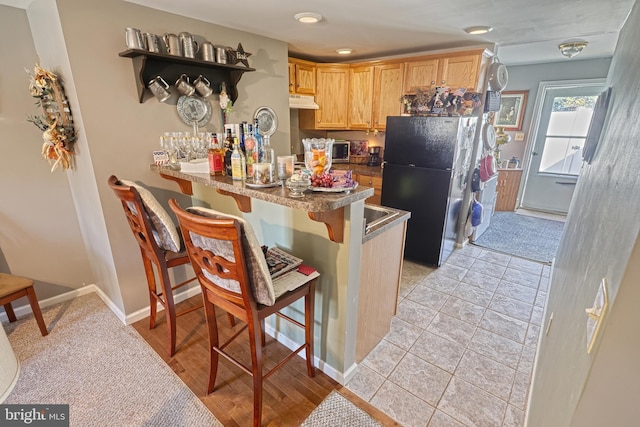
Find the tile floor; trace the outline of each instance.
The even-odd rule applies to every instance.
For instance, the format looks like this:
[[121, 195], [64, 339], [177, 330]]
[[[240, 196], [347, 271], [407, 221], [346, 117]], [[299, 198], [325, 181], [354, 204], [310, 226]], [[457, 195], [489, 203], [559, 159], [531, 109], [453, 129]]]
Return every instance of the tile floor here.
[[389, 334], [363, 361], [357, 373], [346, 387], [407, 427], [522, 426], [525, 407], [549, 279], [550, 266], [469, 245], [451, 255], [445, 264], [437, 270], [408, 261], [404, 264], [398, 309]]

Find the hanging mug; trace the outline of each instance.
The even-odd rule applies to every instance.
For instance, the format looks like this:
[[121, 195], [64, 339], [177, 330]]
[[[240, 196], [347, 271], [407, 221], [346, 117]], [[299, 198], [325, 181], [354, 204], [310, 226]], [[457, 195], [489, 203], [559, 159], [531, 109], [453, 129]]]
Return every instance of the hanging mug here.
[[175, 84], [176, 88], [180, 93], [184, 95], [189, 96], [193, 95], [195, 91], [195, 89], [193, 85], [189, 83], [189, 79], [187, 75], [186, 74], [182, 74], [178, 79]]
[[145, 49], [144, 39], [140, 30], [135, 28], [128, 27], [125, 31], [126, 39], [126, 44], [129, 49]]
[[161, 77], [157, 76], [149, 82], [148, 86], [151, 91], [156, 98], [161, 102], [166, 101], [171, 95], [168, 89], [169, 87], [168, 83]]
[[210, 86], [211, 86], [209, 81], [204, 76], [200, 75], [194, 82], [195, 89], [197, 90], [200, 95], [204, 98], [208, 98], [213, 92], [213, 91]]

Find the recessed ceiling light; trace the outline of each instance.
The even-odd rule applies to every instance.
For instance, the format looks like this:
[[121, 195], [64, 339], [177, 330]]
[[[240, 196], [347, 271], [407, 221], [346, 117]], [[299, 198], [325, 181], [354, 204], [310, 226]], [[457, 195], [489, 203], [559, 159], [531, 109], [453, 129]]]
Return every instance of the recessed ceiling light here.
[[294, 18], [300, 22], [305, 23], [316, 23], [322, 20], [323, 17], [319, 14], [310, 12], [302, 12], [304, 13], [299, 13], [295, 15], [294, 14]]
[[337, 53], [343, 55], [347, 55], [352, 53], [354, 51], [350, 48], [340, 48], [336, 50]]
[[485, 26], [475, 26], [464, 29], [465, 32], [472, 35], [478, 35], [485, 34], [493, 30], [493, 27]]

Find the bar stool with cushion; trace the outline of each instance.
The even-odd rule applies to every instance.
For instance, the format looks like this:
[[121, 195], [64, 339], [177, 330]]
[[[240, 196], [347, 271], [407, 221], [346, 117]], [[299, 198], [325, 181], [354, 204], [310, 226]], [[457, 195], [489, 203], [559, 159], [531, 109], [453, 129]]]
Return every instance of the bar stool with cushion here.
[[[203, 307], [201, 305], [176, 313], [174, 298], [174, 291], [195, 280], [196, 276], [172, 287], [169, 277], [168, 269], [189, 263], [188, 255], [181, 247], [181, 240], [177, 229], [167, 212], [147, 189], [132, 182], [119, 179], [113, 175], [108, 180], [109, 185], [121, 202], [131, 229], [139, 245], [147, 280], [150, 303], [150, 329], [155, 328], [156, 320], [157, 302], [164, 306], [169, 338], [168, 349], [169, 357], [174, 356], [176, 349], [176, 317]], [[159, 288], [157, 285], [153, 265], [158, 269]]]
[[[315, 374], [313, 363], [313, 333], [315, 284], [319, 275], [315, 272], [307, 276], [296, 272], [288, 273], [272, 281], [264, 255], [250, 225], [242, 219], [206, 208], [192, 207], [184, 211], [173, 198], [168, 204], [178, 217], [186, 249], [202, 288], [210, 347], [210, 372], [207, 394], [214, 390], [219, 354], [253, 377], [254, 410], [253, 425], [258, 426], [261, 422], [262, 400], [262, 382], [304, 348], [308, 375], [312, 378]], [[273, 313], [303, 328], [305, 332], [305, 342], [264, 375], [262, 371], [262, 348], [265, 344], [264, 319]], [[246, 325], [224, 343], [219, 342], [215, 311], [215, 306], [244, 321]], [[244, 329], [248, 329], [251, 359], [251, 366], [247, 367], [224, 350], [230, 342], [237, 338]], [[304, 324], [278, 311], [304, 297]], [[294, 284], [290, 277], [298, 278]]]
[[25, 296], [28, 298], [33, 313], [42, 334], [45, 337], [48, 333], [33, 286], [34, 284], [33, 280], [24, 277], [20, 277], [5, 273], [0, 273], [0, 305], [4, 306], [9, 321], [12, 322], [17, 320], [11, 304], [12, 301]]

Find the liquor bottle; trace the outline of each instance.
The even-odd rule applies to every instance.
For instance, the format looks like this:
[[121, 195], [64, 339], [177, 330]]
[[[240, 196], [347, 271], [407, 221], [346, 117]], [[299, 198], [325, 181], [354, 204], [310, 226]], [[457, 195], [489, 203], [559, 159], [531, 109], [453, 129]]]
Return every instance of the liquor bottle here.
[[212, 139], [212, 143], [211, 148], [208, 149], [208, 155], [209, 169], [210, 175], [224, 175], [225, 171], [224, 162], [224, 150], [220, 147], [217, 136], [213, 133]]
[[235, 180], [243, 180], [242, 165], [241, 151], [239, 148], [239, 144], [237, 143], [233, 145], [233, 150], [231, 155], [231, 159], [232, 179]]
[[247, 123], [248, 122], [244, 121], [239, 124], [239, 133], [240, 149], [244, 152], [246, 152], [245, 141], [247, 129], [246, 130]]
[[225, 140], [225, 145], [224, 149], [225, 157], [224, 155], [225, 175], [232, 177], [231, 158], [233, 147], [233, 139], [231, 129], [227, 129], [227, 136]]
[[246, 163], [247, 165], [247, 177], [253, 177], [253, 164], [257, 162], [257, 153], [255, 139], [252, 133], [252, 125], [248, 124], [246, 128], [247, 132], [245, 136]]
[[[241, 178], [242, 180], [246, 180], [247, 176], [247, 170], [246, 157], [242, 149], [238, 149], [241, 161]], [[236, 137], [235, 143], [236, 141], [236, 146], [240, 147], [239, 146], [239, 142], [237, 138]]]
[[258, 156], [258, 162], [263, 162], [263, 143], [262, 136], [259, 131], [258, 121], [257, 117], [254, 121], [253, 131], [253, 135], [256, 141], [256, 149]]
[[273, 172], [277, 171], [276, 166], [276, 159], [274, 151], [270, 145], [270, 137], [267, 135], [263, 135], [263, 156], [262, 163], [271, 163]]

